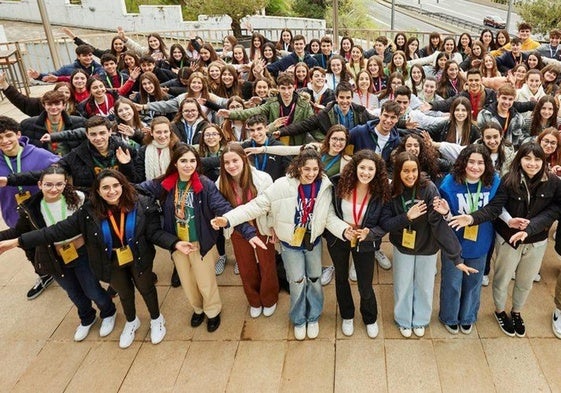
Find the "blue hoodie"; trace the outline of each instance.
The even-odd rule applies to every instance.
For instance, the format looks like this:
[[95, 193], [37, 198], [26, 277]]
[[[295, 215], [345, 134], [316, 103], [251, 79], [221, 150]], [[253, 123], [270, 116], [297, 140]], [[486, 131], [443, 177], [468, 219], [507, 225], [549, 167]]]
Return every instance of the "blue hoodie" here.
[[[375, 127], [379, 124], [380, 119], [375, 119], [366, 122], [366, 124], [354, 126], [349, 132], [350, 134], [350, 145], [354, 145], [354, 151], [356, 152], [362, 149], [369, 149], [376, 151], [378, 136], [375, 131]], [[396, 127], [393, 127], [390, 133], [389, 139], [383, 149], [381, 156], [388, 165], [390, 162], [391, 152], [399, 145], [400, 141], [399, 133]]]

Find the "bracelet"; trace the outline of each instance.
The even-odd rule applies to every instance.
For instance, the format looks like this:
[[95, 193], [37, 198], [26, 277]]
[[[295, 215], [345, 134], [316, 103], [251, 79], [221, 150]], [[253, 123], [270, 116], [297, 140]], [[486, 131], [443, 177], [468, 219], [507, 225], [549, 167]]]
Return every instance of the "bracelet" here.
[[450, 209], [447, 213], [441, 214], [444, 216], [448, 216], [450, 213]]

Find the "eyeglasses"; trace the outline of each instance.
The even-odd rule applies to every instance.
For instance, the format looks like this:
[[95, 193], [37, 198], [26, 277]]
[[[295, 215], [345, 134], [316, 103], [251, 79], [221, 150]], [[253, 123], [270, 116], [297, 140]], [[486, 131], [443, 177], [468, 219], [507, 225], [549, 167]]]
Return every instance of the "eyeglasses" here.
[[67, 182], [63, 182], [53, 183], [48, 182], [46, 183], [42, 183], [42, 187], [46, 189], [51, 189], [55, 188], [58, 189], [62, 189], [65, 187], [66, 183]]
[[553, 141], [542, 139], [541, 143], [545, 145], [556, 146], [557, 146], [557, 141]]
[[218, 137], [221, 135], [218, 133], [214, 132], [204, 133], [204, 138], [209, 138]]
[[339, 138], [334, 137], [330, 138], [330, 141], [335, 142], [344, 143], [346, 142], [346, 138]]
[[196, 109], [186, 109], [188, 110], [184, 110], [181, 112], [187, 114], [198, 113], [198, 110]]

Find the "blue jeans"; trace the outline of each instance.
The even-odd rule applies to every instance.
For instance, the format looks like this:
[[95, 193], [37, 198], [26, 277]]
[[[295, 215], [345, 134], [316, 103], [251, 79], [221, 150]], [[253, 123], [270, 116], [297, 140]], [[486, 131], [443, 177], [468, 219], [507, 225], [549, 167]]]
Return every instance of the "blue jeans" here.
[[478, 258], [472, 259], [463, 259], [464, 264], [479, 271], [476, 275], [471, 272], [469, 276], [464, 273], [455, 267], [454, 263], [443, 255], [441, 255], [442, 265], [441, 273], [442, 271], [440, 294], [440, 308], [439, 317], [440, 321], [447, 325], [470, 325], [476, 322], [480, 303], [481, 286], [485, 267], [487, 254]]
[[66, 292], [70, 299], [77, 308], [78, 313], [82, 326], [90, 325], [95, 319], [96, 312], [92, 305], [92, 301], [96, 304], [100, 311], [101, 318], [105, 318], [115, 314], [116, 308], [111, 298], [101, 286], [90, 267], [85, 245], [78, 250], [79, 257], [68, 265], [63, 266], [63, 276], [59, 277], [53, 276], [57, 282]]
[[394, 246], [393, 251], [394, 260], [393, 265], [394, 295], [394, 317], [395, 321], [399, 327], [409, 328], [426, 327], [430, 322], [432, 310], [433, 291], [435, 279], [437, 255], [415, 255], [403, 254]]
[[291, 321], [296, 327], [311, 322], [316, 322], [320, 317], [323, 307], [323, 294], [320, 280], [321, 270], [322, 243], [320, 242], [310, 251], [303, 249], [292, 249], [287, 247], [283, 244], [281, 250], [282, 256], [290, 291], [290, 307], [289, 316]]

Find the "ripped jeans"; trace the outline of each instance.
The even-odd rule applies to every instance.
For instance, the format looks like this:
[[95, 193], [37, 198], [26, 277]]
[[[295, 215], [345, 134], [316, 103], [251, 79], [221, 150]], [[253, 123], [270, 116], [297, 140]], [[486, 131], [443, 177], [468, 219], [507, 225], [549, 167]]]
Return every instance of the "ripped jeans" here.
[[281, 252], [290, 291], [290, 307], [289, 316], [291, 321], [296, 327], [311, 322], [316, 322], [320, 317], [323, 307], [323, 294], [320, 280], [321, 270], [322, 242], [320, 242], [310, 251], [303, 249], [295, 249], [289, 248], [282, 244]]

